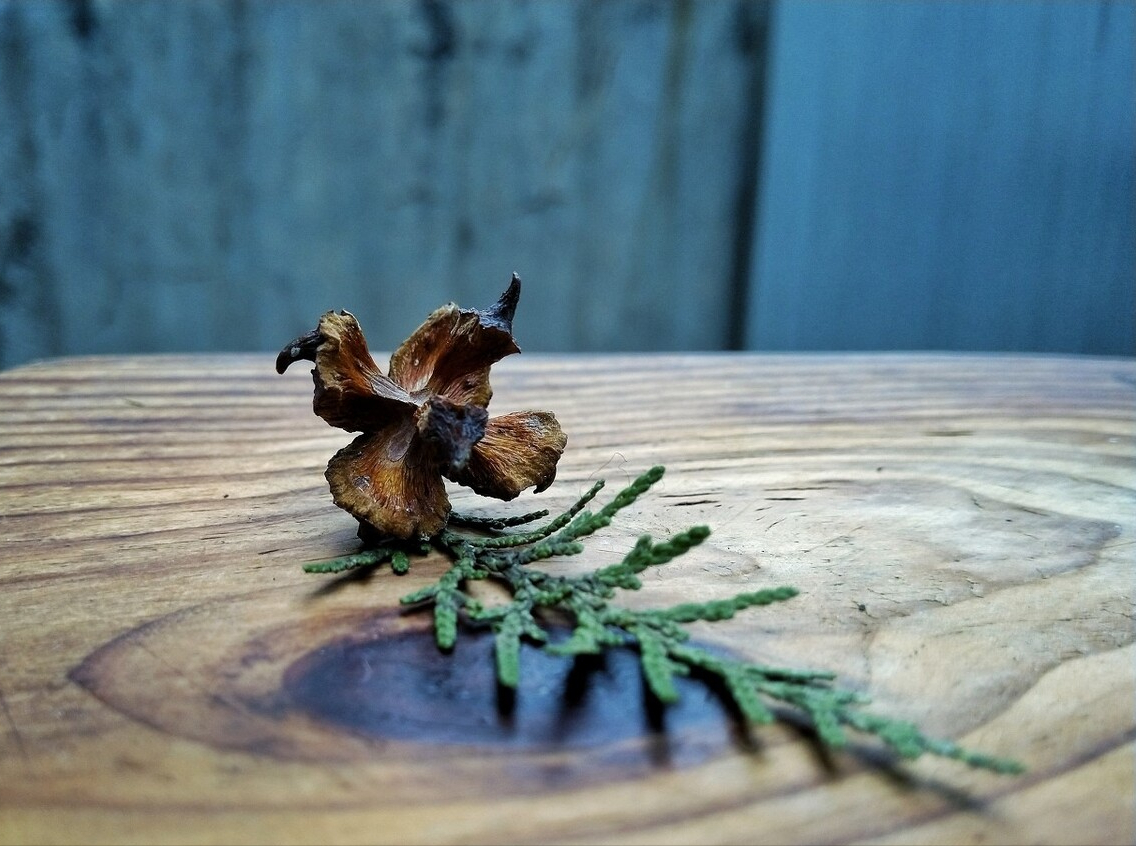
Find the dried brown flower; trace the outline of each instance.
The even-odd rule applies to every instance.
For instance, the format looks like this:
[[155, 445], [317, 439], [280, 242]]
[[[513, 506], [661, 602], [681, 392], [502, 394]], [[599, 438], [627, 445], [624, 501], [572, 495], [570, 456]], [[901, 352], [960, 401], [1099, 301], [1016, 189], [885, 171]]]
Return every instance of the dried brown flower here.
[[492, 395], [489, 379], [490, 365], [519, 350], [510, 327], [520, 294], [520, 279], [515, 273], [507, 290], [494, 305], [485, 310], [459, 309], [453, 302], [436, 310], [392, 355], [386, 376], [372, 358], [357, 319], [347, 311], [325, 313], [315, 329], [286, 345], [275, 362], [279, 374], [300, 358], [315, 362], [313, 411], [330, 425], [363, 433], [329, 460], [326, 475], [335, 502], [360, 520], [360, 535], [406, 538], [433, 536], [444, 527], [451, 511], [443, 476], [483, 495], [509, 501], [529, 486], [544, 491], [555, 479], [556, 466], [567, 439], [552, 413], [526, 410], [489, 419], [486, 409]]

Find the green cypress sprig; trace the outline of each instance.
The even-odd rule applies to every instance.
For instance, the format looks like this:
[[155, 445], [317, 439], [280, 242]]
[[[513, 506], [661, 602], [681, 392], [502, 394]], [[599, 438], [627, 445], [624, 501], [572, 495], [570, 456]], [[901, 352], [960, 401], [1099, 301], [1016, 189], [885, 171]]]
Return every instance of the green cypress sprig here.
[[[664, 469], [658, 465], [636, 479], [595, 513], [585, 509], [604, 486], [599, 480], [568, 509], [538, 530], [505, 532], [547, 516], [547, 510], [504, 519], [452, 515], [449, 526], [431, 540], [433, 547], [445, 553], [453, 563], [437, 581], [401, 598], [404, 605], [431, 609], [436, 643], [443, 651], [453, 648], [462, 626], [487, 628], [493, 633], [496, 680], [506, 689], [521, 684], [520, 655], [523, 641], [540, 644], [547, 653], [562, 655], [598, 654], [609, 648], [629, 647], [637, 651], [646, 686], [662, 704], [674, 703], [680, 695], [675, 678], [693, 674], [718, 680], [747, 722], [764, 725], [777, 719], [774, 702], [808, 716], [821, 743], [840, 749], [849, 743], [848, 729], [877, 738], [902, 759], [932, 754], [999, 773], [1012, 774], [1024, 771], [1018, 762], [965, 749], [952, 741], [927, 737], [912, 723], [880, 716], [865, 709], [867, 697], [836, 686], [830, 671], [776, 667], [734, 659], [691, 643], [685, 625], [698, 621], [724, 621], [750, 608], [786, 601], [798, 594], [793, 587], [780, 586], [702, 602], [688, 602], [661, 609], [629, 609], [610, 603], [617, 591], [641, 588], [640, 574], [649, 567], [662, 566], [705, 541], [711, 530], [698, 525], [658, 543], [644, 534], [619, 562], [583, 575], [565, 576], [530, 566], [553, 557], [575, 555], [583, 550], [582, 539], [609, 525], [619, 511], [631, 505], [663, 477]], [[393, 572], [406, 573], [412, 553], [428, 551], [397, 542], [328, 561], [305, 565], [307, 573], [336, 573], [389, 562]], [[487, 607], [467, 592], [467, 583], [488, 578], [504, 586], [509, 600]], [[567, 638], [555, 635], [564, 617], [572, 622]], [[474, 536], [454, 531], [452, 526], [463, 526], [482, 533]]]
[[797, 595], [798, 591], [794, 588], [786, 586], [737, 595], [729, 599], [715, 600], [703, 603], [686, 603], [677, 605], [660, 612], [666, 618], [678, 623], [686, 623], [698, 620], [715, 621], [730, 619], [741, 610], [751, 607], [771, 604], [789, 599]]
[[324, 561], [308, 563], [303, 566], [305, 572], [319, 574], [335, 574], [368, 567], [376, 567], [384, 563], [389, 563], [393, 572], [399, 575], [407, 573], [410, 568], [410, 554], [422, 555], [430, 550], [430, 546], [399, 541], [393, 541], [387, 544], [378, 545], [359, 552]]
[[451, 513], [448, 524], [484, 531], [497, 531], [529, 523], [547, 516], [550, 512], [546, 509], [536, 511], [512, 517], [490, 517], [475, 515], [466, 515], [458, 513]]

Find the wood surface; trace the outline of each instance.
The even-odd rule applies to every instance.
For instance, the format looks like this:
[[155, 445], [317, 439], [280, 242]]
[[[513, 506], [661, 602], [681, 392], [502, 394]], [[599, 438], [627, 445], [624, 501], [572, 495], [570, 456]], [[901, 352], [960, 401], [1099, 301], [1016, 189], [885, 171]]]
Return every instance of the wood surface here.
[[870, 744], [824, 756], [801, 727], [776, 725], [745, 738], [700, 687], [688, 684], [674, 713], [652, 716], [628, 662], [615, 657], [571, 703], [563, 701], [564, 670], [527, 651], [513, 716], [495, 708], [485, 641], [468, 637], [449, 657], [436, 652], [420, 617], [394, 611], [398, 598], [438, 575], [445, 563], [430, 557], [399, 578], [384, 570], [362, 579], [304, 575], [299, 565], [356, 549], [354, 520], [331, 504], [321, 470], [348, 436], [311, 415], [311, 381], [303, 372], [275, 376], [270, 355], [59, 359], [0, 373], [0, 833], [2, 842], [783, 843], [1132, 843], [1134, 832], [1133, 540], [1136, 533], [1136, 361], [1112, 359], [943, 355], [737, 356], [515, 356], [494, 367], [494, 412], [538, 407], [556, 412], [570, 438], [556, 484], [546, 493], [498, 504], [455, 489], [456, 508], [492, 514], [563, 508], [600, 476], [614, 489], [657, 462], [669, 468], [662, 483], [569, 561], [547, 561], [549, 569], [592, 568], [619, 558], [641, 532], [662, 536], [701, 522], [714, 529], [706, 544], [654, 573], [625, 602], [651, 606], [790, 583], [802, 591], [795, 600], [695, 629], [699, 641], [760, 661], [835, 669], [842, 684], [867, 692], [880, 712], [916, 720], [931, 732], [1025, 762], [1028, 774], [1006, 778], [934, 759], [893, 767]]

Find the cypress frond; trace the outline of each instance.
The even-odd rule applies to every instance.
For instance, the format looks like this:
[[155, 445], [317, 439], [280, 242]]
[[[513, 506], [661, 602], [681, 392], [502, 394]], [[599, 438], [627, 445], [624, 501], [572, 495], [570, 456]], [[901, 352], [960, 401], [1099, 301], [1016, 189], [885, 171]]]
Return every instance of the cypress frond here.
[[[691, 642], [687, 623], [725, 621], [748, 609], [791, 599], [798, 591], [790, 586], [773, 587], [703, 602], [682, 603], [663, 609], [633, 610], [610, 603], [616, 589], [637, 590], [642, 586], [637, 575], [649, 567], [664, 565], [706, 540], [711, 530], [697, 525], [660, 543], [642, 535], [620, 561], [580, 576], [565, 576], [529, 566], [551, 558], [578, 554], [584, 549], [581, 540], [602, 529], [662, 478], [665, 469], [658, 465], [640, 476], [595, 513], [585, 508], [604, 486], [599, 480], [567, 510], [537, 530], [478, 537], [455, 532], [454, 525], [492, 533], [547, 517], [547, 511], [502, 518], [452, 516], [449, 526], [430, 540], [434, 547], [451, 558], [453, 564], [439, 579], [401, 598], [401, 604], [433, 610], [434, 635], [439, 649], [451, 650], [463, 627], [488, 629], [493, 633], [496, 680], [506, 689], [521, 685], [520, 651], [523, 640], [540, 644], [547, 653], [562, 655], [596, 654], [612, 648], [634, 647], [649, 691], [663, 704], [676, 703], [680, 694], [674, 678], [696, 671], [697, 677], [717, 679], [747, 722], [764, 725], [778, 718], [770, 703], [778, 702], [807, 715], [823, 744], [837, 749], [848, 744], [847, 728], [876, 738], [902, 759], [932, 754], [998, 773], [1015, 774], [1024, 771], [1018, 762], [962, 748], [951, 740], [926, 737], [914, 724], [869, 712], [864, 694], [835, 686], [831, 671], [769, 666], [727, 657]], [[409, 571], [412, 554], [426, 554], [430, 546], [419, 549], [395, 542], [328, 561], [304, 565], [306, 573], [339, 573], [389, 561], [393, 573]], [[486, 607], [467, 592], [467, 582], [490, 579], [505, 587], [511, 597], [505, 604]], [[573, 624], [568, 638], [552, 636], [565, 616]]]

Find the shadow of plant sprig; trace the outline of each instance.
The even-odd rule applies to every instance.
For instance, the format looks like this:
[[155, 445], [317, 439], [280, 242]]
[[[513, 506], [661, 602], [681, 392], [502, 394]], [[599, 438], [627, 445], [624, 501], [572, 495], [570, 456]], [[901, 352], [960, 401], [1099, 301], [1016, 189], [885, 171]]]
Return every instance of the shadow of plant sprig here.
[[[610, 524], [618, 512], [634, 502], [663, 476], [664, 468], [658, 465], [639, 477], [596, 512], [586, 508], [605, 485], [601, 479], [566, 511], [536, 530], [508, 531], [549, 516], [546, 510], [503, 519], [453, 515], [439, 535], [418, 544], [399, 541], [303, 567], [309, 573], [336, 573], [388, 563], [397, 575], [409, 570], [412, 555], [422, 555], [435, 548], [450, 556], [453, 565], [434, 583], [401, 598], [403, 605], [432, 610], [435, 639], [440, 649], [450, 650], [456, 642], [460, 623], [492, 630], [497, 681], [505, 688], [516, 689], [520, 682], [520, 652], [523, 639], [539, 644], [550, 654], [570, 656], [599, 654], [608, 649], [629, 647], [637, 651], [647, 688], [664, 705], [679, 700], [674, 677], [694, 674], [719, 681], [741, 714], [752, 724], [768, 724], [778, 718], [770, 704], [779, 703], [807, 716], [822, 743], [836, 750], [849, 745], [848, 729], [877, 738], [899, 756], [910, 760], [929, 753], [1002, 774], [1022, 773], [1019, 762], [966, 749], [951, 741], [927, 736], [913, 723], [881, 716], [866, 709], [869, 700], [863, 694], [836, 686], [834, 672], [769, 666], [727, 658], [691, 643], [686, 623], [727, 620], [745, 609], [792, 599], [798, 591], [785, 585], [700, 603], [684, 603], [661, 609], [634, 610], [611, 604], [618, 590], [636, 590], [643, 586], [638, 575], [648, 568], [663, 565], [706, 540], [711, 530], [697, 525], [660, 543], [644, 534], [619, 562], [580, 576], [559, 575], [530, 566], [544, 559], [581, 553], [583, 539]], [[506, 587], [510, 600], [487, 606], [468, 592], [468, 583], [489, 579]], [[557, 642], [549, 641], [554, 619], [570, 619], [570, 636]], [[457, 526], [479, 534], [456, 531]]]

